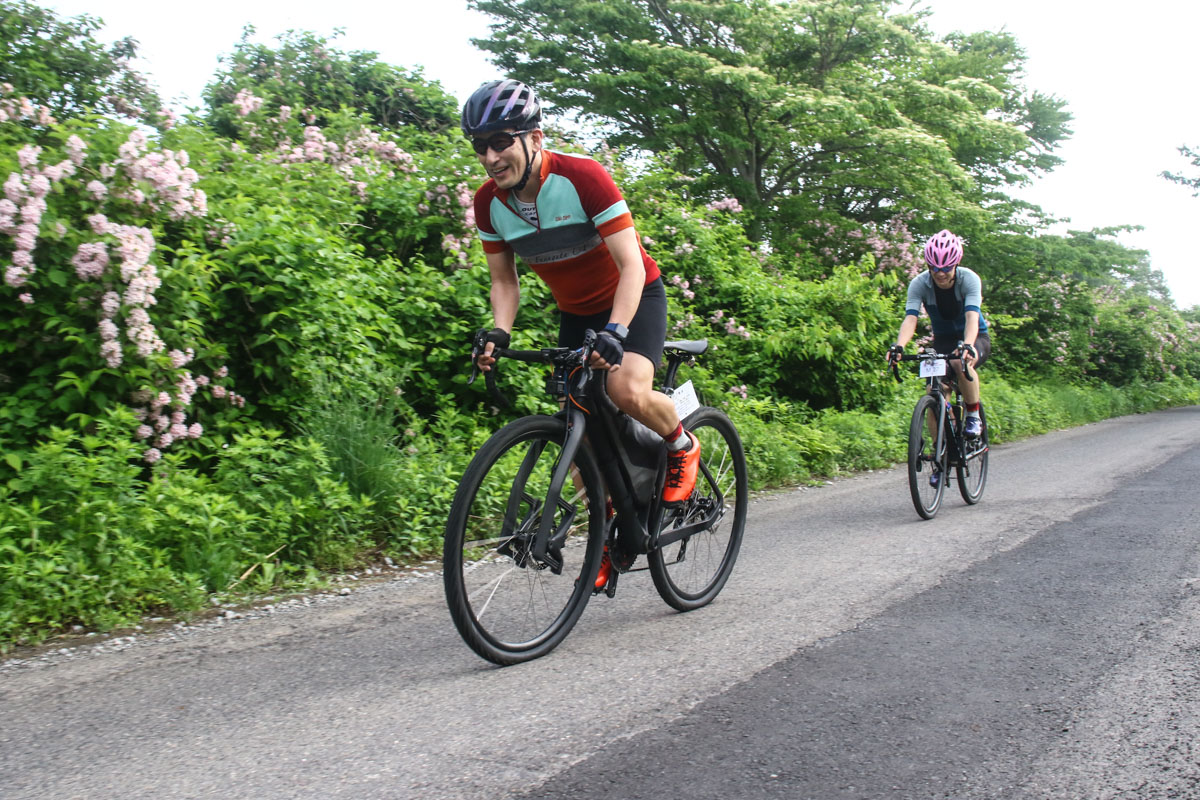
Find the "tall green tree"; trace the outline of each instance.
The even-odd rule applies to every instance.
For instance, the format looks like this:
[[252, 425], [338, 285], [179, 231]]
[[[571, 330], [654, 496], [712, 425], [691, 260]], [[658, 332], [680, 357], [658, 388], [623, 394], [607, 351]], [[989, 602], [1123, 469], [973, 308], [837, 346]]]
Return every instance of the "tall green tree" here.
[[130, 65], [137, 54], [137, 42], [128, 36], [106, 46], [95, 37], [103, 21], [87, 15], [63, 19], [53, 11], [23, 0], [0, 0], [0, 82], [13, 86], [13, 94], [26, 97], [60, 119], [91, 111], [152, 119], [152, 114], [162, 106], [158, 96], [145, 77]]
[[[419, 69], [411, 71], [380, 61], [377, 53], [369, 51], [342, 51], [331, 45], [331, 39], [306, 31], [289, 31], [276, 37], [274, 46], [251, 41], [256, 29], [249, 25], [231, 54], [223, 59], [223, 66], [205, 89], [204, 97], [210, 108], [209, 120], [218, 133], [233, 138], [242, 138], [238, 118], [244, 115], [238, 99], [252, 97], [271, 108], [287, 107], [297, 118], [323, 126], [330, 113], [346, 108], [365, 116], [373, 124], [386, 129], [442, 133], [458, 125], [454, 99], [435, 82], [425, 79]], [[342, 35], [336, 30], [332, 40]]]
[[[1168, 171], [1164, 171], [1161, 176], [1171, 181], [1184, 185], [1193, 189], [1193, 197], [1200, 196], [1200, 174], [1191, 177], [1183, 175], [1182, 173], [1173, 173]], [[1185, 145], [1178, 148], [1180, 154], [1189, 159], [1192, 167], [1200, 167], [1200, 148], [1194, 149]]]
[[985, 224], [979, 183], [1006, 183], [1054, 165], [1044, 155], [1066, 132], [1061, 102], [1039, 95], [1024, 96], [1018, 82], [1024, 55], [1007, 35], [979, 34], [936, 42], [917, 15], [892, 13], [889, 0], [685, 0], [472, 0], [471, 6], [496, 18], [490, 37], [475, 41], [508, 73], [536, 85], [558, 109], [601, 122], [615, 143], [675, 154], [675, 168], [700, 178], [700, 191], [731, 194], [759, 218], [759, 235], [769, 235], [772, 219], [782, 231], [793, 229], [798, 220], [833, 215], [862, 222], [881, 222], [906, 209]]

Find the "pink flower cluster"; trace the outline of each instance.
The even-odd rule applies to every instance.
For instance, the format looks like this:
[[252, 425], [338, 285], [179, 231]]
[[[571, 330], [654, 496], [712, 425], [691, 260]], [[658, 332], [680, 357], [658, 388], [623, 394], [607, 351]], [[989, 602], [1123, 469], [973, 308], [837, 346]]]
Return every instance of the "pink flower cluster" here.
[[[26, 144], [17, 152], [17, 160], [22, 172], [11, 172], [3, 186], [4, 197], [0, 201], [0, 233], [9, 235], [13, 241], [13, 251], [9, 258], [11, 264], [5, 271], [4, 280], [7, 285], [14, 288], [22, 287], [36, 271], [33, 253], [37, 244], [42, 219], [47, 209], [46, 197], [54, 185], [76, 172], [76, 164], [71, 157], [53, 165], [39, 165], [42, 148]], [[22, 302], [32, 301], [32, 294], [23, 292], [20, 298]]]
[[702, 282], [699, 276], [693, 276], [692, 281], [685, 280], [680, 275], [673, 275], [670, 280], [671, 284], [680, 288], [685, 299], [694, 299], [695, 293], [690, 287], [694, 284], [698, 285]]
[[726, 331], [729, 335], [739, 336], [745, 339], [750, 339], [751, 335], [744, 325], [739, 325], [736, 320], [732, 315], [726, 317], [724, 310], [716, 310], [709, 319], [714, 324], [723, 324]]
[[[194, 396], [203, 388], [207, 388], [213, 398], [226, 400], [231, 406], [244, 407], [246, 398], [214, 381], [228, 377], [228, 367], [222, 366], [210, 376], [203, 375], [193, 376], [190, 371], [184, 371], [176, 380], [174, 393], [143, 391], [135, 393], [132, 399], [138, 406], [133, 410], [140, 423], [135, 434], [139, 440], [150, 440], [152, 446], [142, 454], [145, 461], [152, 464], [162, 458], [162, 451], [181, 441], [200, 438], [203, 434], [203, 426], [198, 422], [188, 423], [186, 409], [192, 404]], [[186, 351], [173, 350], [169, 353], [173, 367], [182, 368], [194, 358], [195, 352], [189, 347]]]
[[[303, 131], [304, 141], [302, 145], [283, 143], [277, 147], [277, 161], [284, 163], [330, 163], [345, 177], [360, 200], [367, 201], [367, 182], [362, 179], [383, 175], [393, 178], [396, 170], [407, 173], [416, 171], [412, 156], [393, 142], [385, 140], [376, 131], [362, 130], [343, 145], [328, 139], [320, 127], [309, 124]], [[281, 127], [291, 115], [291, 107], [281, 106], [278, 122]]]
[[236, 108], [239, 115], [244, 117], [260, 109], [263, 103], [263, 99], [254, 95], [247, 89], [241, 89], [235, 96], [233, 103]]
[[469, 234], [459, 237], [449, 234], [444, 234], [442, 241], [442, 249], [447, 253], [454, 257], [458, 264], [464, 267], [469, 266], [469, 259], [468, 252], [470, 244], [472, 240]]
[[674, 331], [679, 332], [688, 328], [696, 322], [697, 319], [693, 312], [687, 312], [673, 327]]
[[744, 383], [743, 385], [730, 387], [729, 392], [744, 399], [748, 398], [748, 387]]
[[907, 224], [912, 218], [912, 214], [903, 214], [892, 218], [882, 225], [871, 223], [860, 229], [843, 230], [831, 223], [819, 220], [811, 223], [825, 243], [819, 250], [820, 254], [833, 263], [848, 263], [856, 260], [868, 253], [875, 259], [875, 273], [884, 273], [896, 270], [911, 280], [925, 268], [913, 235]]
[[[100, 283], [98, 332], [100, 356], [112, 370], [122, 366], [125, 354], [118, 318], [123, 312], [124, 337], [144, 360], [167, 349], [149, 315], [161, 282], [152, 259], [157, 243], [148, 227], [111, 223], [104, 213], [93, 213], [87, 220], [87, 227], [97, 238], [79, 243], [71, 262], [79, 280]], [[120, 213], [129, 214], [131, 201], [134, 210], [147, 214], [162, 211], [175, 220], [206, 214], [205, 194], [194, 186], [200, 177], [189, 166], [186, 152], [149, 152], [146, 135], [138, 129], [120, 146], [117, 161], [93, 166], [90, 181], [72, 185], [76, 195], [84, 197], [84, 204], [116, 205]], [[63, 145], [67, 157], [58, 164], [41, 165], [43, 150], [33, 146], [22, 147], [15, 156], [20, 171], [8, 175], [0, 202], [0, 233], [11, 236], [14, 248], [4, 280], [11, 287], [23, 286], [35, 272], [33, 257], [47, 205], [46, 198], [57, 184], [84, 169], [88, 144], [74, 134]], [[204, 428], [198, 423], [188, 423], [186, 410], [201, 387], [207, 385], [212, 396], [243, 407], [246, 399], [215, 380], [229, 375], [224, 367], [212, 377], [195, 377], [183, 369], [196, 355], [191, 348], [171, 350], [168, 356], [173, 391], [146, 392], [139, 413], [139, 439], [153, 439], [143, 458], [153, 464], [173, 442], [200, 437]], [[38, 113], [27, 101], [17, 107], [18, 115], [29, 117]], [[61, 220], [52, 225], [53, 235], [64, 237], [70, 232]], [[33, 304], [33, 294], [23, 291], [17, 298], [22, 304]], [[0, 100], [0, 110], [8, 114], [6, 101]]]
[[43, 127], [55, 124], [56, 120], [50, 113], [48, 108], [35, 103], [25, 97], [11, 97], [16, 89], [8, 82], [0, 84], [0, 123], [9, 122], [27, 121]]
[[474, 193], [468, 183], [460, 182], [452, 188], [443, 183], [425, 192], [425, 202], [418, 205], [418, 211], [423, 214], [439, 213], [452, 219], [461, 220], [465, 230], [463, 236], [445, 235], [442, 241], [443, 250], [454, 258], [458, 264], [465, 266], [469, 263], [468, 251], [473, 239], [472, 234], [475, 226], [474, 205]]
[[732, 213], [741, 212], [743, 209], [737, 199], [729, 197], [710, 202], [707, 206], [710, 210], [717, 211], [728, 211]]
[[191, 216], [207, 216], [207, 198], [205, 192], [195, 186], [200, 176], [188, 166], [190, 156], [184, 151], [174, 151], [148, 152], [146, 136], [141, 130], [134, 130], [120, 148], [117, 164], [132, 183], [119, 197], [139, 205], [146, 204], [151, 211], [165, 210], [172, 219], [181, 220]]

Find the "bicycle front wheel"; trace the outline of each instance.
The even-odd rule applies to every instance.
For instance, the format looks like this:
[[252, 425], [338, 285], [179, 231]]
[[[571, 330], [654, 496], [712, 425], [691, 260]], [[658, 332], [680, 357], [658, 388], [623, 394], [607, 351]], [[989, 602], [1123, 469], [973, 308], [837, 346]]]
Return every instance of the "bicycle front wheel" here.
[[[949, 476], [947, 469], [947, 452], [945, 436], [937, 436], [940, 409], [936, 397], [926, 394], [920, 398], [914, 410], [910, 427], [908, 447], [908, 475], [910, 492], [914, 506], [922, 518], [931, 519], [936, 515], [944, 493], [945, 483]], [[939, 437], [941, 441], [940, 452], [938, 446]]]
[[981, 403], [980, 415], [983, 426], [981, 436], [972, 440], [967, 440], [964, 447], [966, 462], [956, 464], [956, 471], [960, 493], [965, 502], [973, 505], [981, 499], [987, 479], [989, 446], [986, 416]]
[[[604, 494], [602, 480], [593, 458], [583, 447], [576, 453], [570, 474], [556, 497], [547, 497], [566, 437], [566, 421], [556, 417], [536, 416], [515, 420], [492, 436], [473, 458], [456, 492], [445, 533], [443, 565], [445, 591], [451, 616], [464, 641], [480, 656], [499, 665], [507, 665], [538, 658], [559, 645], [577, 621], [590, 598], [602, 555], [604, 534]], [[550, 546], [545, 558], [534, 557], [534, 538], [546, 512], [552, 516]]]
[[720, 593], [732, 571], [743, 538], [748, 502], [748, 475], [743, 447], [735, 426], [723, 412], [705, 406], [689, 417], [688, 428], [700, 442], [701, 456], [696, 485], [692, 495], [681, 508], [667, 510], [664, 517], [663, 532], [709, 518], [714, 519], [710, 525], [684, 539], [654, 550], [647, 556], [655, 588], [666, 602], [677, 610], [686, 611], [707, 605]]

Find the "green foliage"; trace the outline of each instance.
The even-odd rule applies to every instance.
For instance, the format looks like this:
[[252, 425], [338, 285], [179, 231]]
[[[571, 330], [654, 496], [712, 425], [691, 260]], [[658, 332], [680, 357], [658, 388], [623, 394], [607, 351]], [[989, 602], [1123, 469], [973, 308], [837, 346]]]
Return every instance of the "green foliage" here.
[[304, 437], [284, 438], [282, 431], [271, 429], [253, 429], [237, 436], [220, 457], [212, 478], [222, 491], [237, 498], [240, 506], [260, 519], [257, 537], [248, 537], [247, 547], [264, 554], [284, 549], [289, 560], [299, 563], [311, 563], [324, 568], [343, 568], [355, 563], [369, 541], [364, 523], [370, 519], [370, 499], [352, 497], [346, 485], [335, 478], [324, 450], [319, 443]]
[[1026, 97], [1016, 81], [1025, 57], [1010, 35], [979, 33], [936, 42], [917, 16], [894, 12], [885, 0], [768, 3], [760, 0], [718, 0], [702, 3], [664, 3], [638, 0], [571, 2], [556, 0], [473, 0], [471, 6], [496, 18], [489, 37], [475, 41], [503, 70], [537, 86], [557, 107], [602, 122], [615, 143], [653, 152], [672, 152], [676, 168], [699, 179], [703, 192], [736, 196], [752, 215], [751, 237], [769, 236], [776, 244], [795, 227], [827, 212], [858, 221], [880, 223], [904, 208], [980, 224], [984, 217], [977, 187], [1014, 182], [1056, 163], [1042, 155], [1067, 133], [1062, 103], [1040, 94]]
[[174, 573], [168, 565], [170, 553], [150, 543], [159, 516], [143, 502], [145, 485], [134, 462], [138, 448], [121, 432], [133, 419], [125, 412], [116, 412], [102, 420], [96, 435], [82, 435], [53, 428], [43, 442], [24, 456], [16, 477], [0, 487], [0, 644], [24, 637], [37, 637], [75, 622], [103, 629], [134, 619], [137, 615], [162, 604], [186, 609], [199, 601], [202, 588], [196, 581]]
[[103, 22], [88, 15], [62, 19], [53, 11], [25, 0], [1, 0], [0, 5], [0, 83], [14, 87], [10, 92], [46, 107], [50, 114], [60, 119], [82, 116], [90, 112], [138, 117], [152, 124], [162, 121], [155, 113], [162, 107], [158, 96], [140, 73], [133, 69], [130, 62], [137, 56], [137, 42], [128, 36], [110, 45], [101, 44], [94, 36]]
[[129, 411], [115, 409], [100, 420], [95, 436], [54, 428], [46, 440], [17, 460], [15, 476], [0, 491], [0, 642], [37, 638], [73, 623], [104, 629], [129, 622], [151, 610], [187, 611], [198, 607], [206, 594], [226, 590], [251, 568], [270, 563], [276, 581], [309, 564], [331, 570], [356, 563], [368, 545], [374, 506], [369, 499], [355, 498], [332, 470], [321, 445], [307, 438], [284, 438], [280, 431], [254, 428], [219, 450], [211, 477], [186, 467], [181, 456], [169, 456], [148, 475], [137, 465], [139, 448], [123, 433], [133, 421]]
[[209, 122], [222, 135], [236, 139], [253, 136], [252, 123], [242, 122], [239, 105], [253, 104], [252, 97], [272, 108], [286, 106], [299, 122], [327, 127], [329, 114], [344, 108], [361, 113], [374, 125], [394, 130], [408, 129], [410, 134], [422, 132], [445, 132], [458, 125], [456, 102], [437, 85], [426, 81], [419, 70], [408, 71], [380, 62], [376, 53], [364, 51], [344, 52], [331, 47], [328, 39], [309, 32], [289, 31], [276, 37], [278, 45], [273, 47], [252, 42], [254, 27], [247, 27], [231, 55], [223, 59], [225, 66], [205, 89], [204, 96], [210, 108]]
[[[757, 489], [792, 484], [864, 469], [876, 469], [904, 461], [909, 423], [913, 406], [923, 387], [915, 378], [906, 382], [880, 412], [826, 410], [816, 414], [770, 399], [724, 401], [725, 408], [738, 427], [746, 448], [751, 486]], [[983, 376], [990, 440], [996, 444], [1108, 418], [1200, 402], [1200, 381], [1175, 377], [1153, 382], [1138, 381], [1122, 388], [1102, 383], [1075, 385], [1015, 381], [988, 373]]]
[[[1171, 181], [1192, 188], [1194, 197], [1200, 196], [1200, 175], [1194, 176], [1187, 176], [1181, 173], [1175, 173], [1164, 171], [1161, 176]], [[1190, 159], [1191, 167], [1200, 167], [1200, 148], [1192, 148], [1185, 145], [1178, 148], [1180, 155]]]
[[1070, 383], [1091, 376], [1121, 386], [1136, 380], [1158, 380], [1177, 371], [1196, 377], [1193, 354], [1200, 343], [1196, 330], [1173, 307], [1161, 274], [1149, 268], [1147, 252], [1124, 247], [1114, 239], [1121, 229], [1103, 229], [1086, 232], [1072, 231], [1066, 236], [1036, 236], [995, 233], [970, 241], [965, 262], [983, 276], [986, 314], [993, 329], [996, 363], [1003, 371], [1055, 376]]
[[[317, 382], [301, 415], [300, 430], [327, 451], [332, 471], [354, 496], [369, 500], [371, 515], [368, 525], [380, 547], [405, 557], [422, 554], [439, 544], [436, 537], [448, 512], [459, 480], [476, 447], [491, 431], [475, 427], [474, 422], [451, 411], [447, 397], [442, 414], [428, 422], [414, 413], [402, 400], [402, 390], [397, 383], [379, 375], [373, 383], [375, 394], [355, 394], [355, 388], [325, 380]], [[358, 391], [371, 392], [365, 384]]]

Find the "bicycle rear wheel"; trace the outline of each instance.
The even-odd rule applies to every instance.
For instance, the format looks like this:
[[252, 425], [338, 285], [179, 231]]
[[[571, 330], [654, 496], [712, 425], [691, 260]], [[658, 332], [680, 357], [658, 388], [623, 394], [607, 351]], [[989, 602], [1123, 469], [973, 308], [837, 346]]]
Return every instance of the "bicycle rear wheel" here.
[[[445, 590], [450, 613], [465, 642], [480, 656], [502, 666], [541, 657], [559, 645], [575, 624], [591, 596], [603, 551], [605, 505], [602, 479], [590, 453], [581, 447], [575, 457], [573, 473], [565, 482], [557, 498], [546, 499], [566, 434], [566, 421], [555, 417], [538, 416], [518, 419], [494, 434], [475, 455], [457, 490], [446, 527], [443, 558]], [[554, 513], [549, 557], [539, 562], [532, 554], [534, 538], [548, 503]]]
[[986, 416], [981, 403], [980, 415], [983, 426], [981, 436], [972, 440], [967, 440], [965, 446], [966, 462], [956, 464], [956, 471], [960, 493], [965, 502], [974, 505], [981, 499], [987, 479], [989, 446]]
[[689, 417], [688, 428], [699, 440], [701, 448], [700, 467], [694, 492], [681, 508], [666, 510], [663, 522], [663, 532], [716, 515], [710, 526], [682, 540], [651, 551], [648, 556], [650, 570], [656, 589], [668, 604], [681, 611], [693, 610], [711, 602], [723, 588], [734, 566], [743, 536], [748, 503], [748, 476], [743, 447], [735, 427], [725, 414], [705, 406]]
[[937, 437], [932, 433], [938, 430], [939, 407], [937, 398], [927, 394], [920, 398], [914, 410], [910, 427], [908, 447], [908, 473], [910, 492], [914, 506], [922, 518], [931, 519], [936, 515], [942, 499], [949, 474], [947, 470], [947, 448], [943, 434], [941, 452], [937, 451]]

